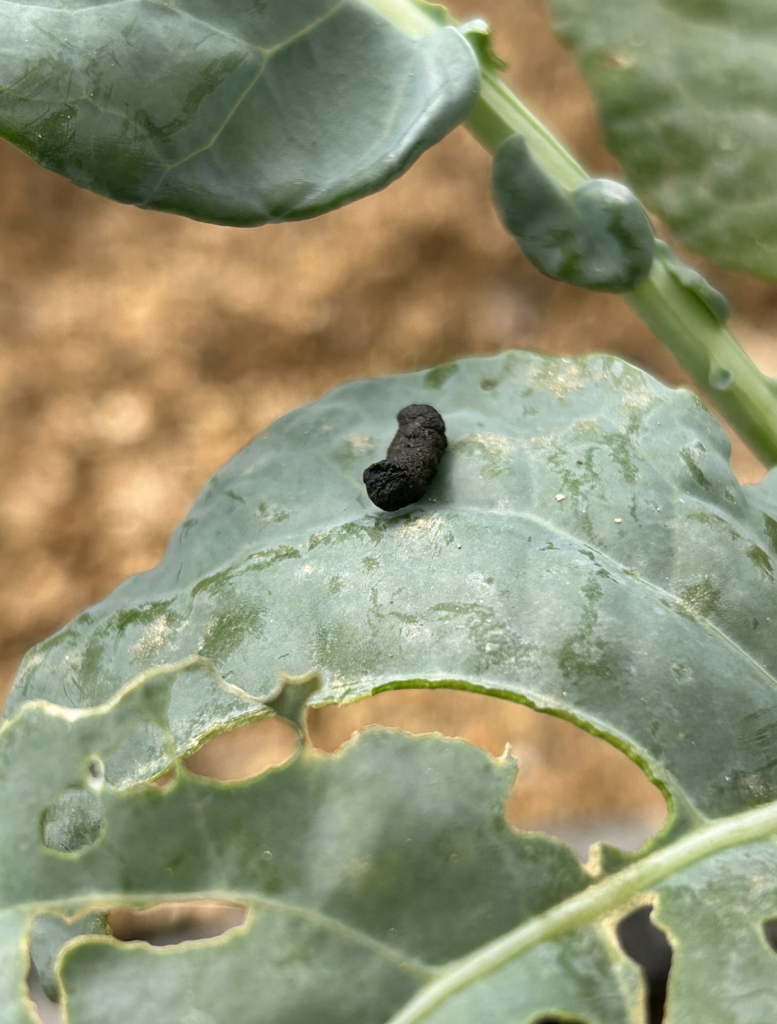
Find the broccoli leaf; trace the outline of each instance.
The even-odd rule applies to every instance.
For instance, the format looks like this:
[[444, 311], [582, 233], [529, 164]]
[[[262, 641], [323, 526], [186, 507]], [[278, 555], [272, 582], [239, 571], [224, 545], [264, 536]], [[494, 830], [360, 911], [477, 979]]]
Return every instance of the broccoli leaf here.
[[478, 62], [470, 45], [454, 27], [438, 27], [409, 0], [186, 0], [174, 4], [157, 0], [55, 0], [44, 6], [29, 0], [0, 0], [0, 133], [43, 165], [118, 201], [227, 224], [248, 225], [313, 216], [384, 187], [466, 116], [479, 87]]
[[[193, 658], [190, 681], [178, 683], [169, 724], [179, 755], [196, 748], [206, 736], [250, 715], [267, 713], [283, 672], [299, 677], [316, 670], [323, 681], [314, 703], [344, 702], [394, 687], [455, 686], [496, 694], [563, 716], [614, 742], [645, 768], [670, 796], [679, 830], [700, 817], [733, 814], [777, 798], [777, 756], [773, 736], [777, 704], [776, 590], [777, 512], [768, 480], [758, 488], [740, 488], [728, 465], [729, 445], [723, 431], [691, 394], [666, 388], [636, 368], [604, 355], [564, 361], [517, 351], [491, 358], [462, 360], [422, 373], [352, 383], [282, 419], [248, 446], [207, 484], [158, 567], [129, 581], [26, 657], [5, 711], [10, 716], [32, 697], [75, 708], [99, 705], [136, 677]], [[425, 499], [396, 513], [382, 513], [369, 502], [361, 478], [365, 466], [384, 456], [400, 408], [418, 402], [433, 404], [445, 418], [449, 447]], [[160, 731], [141, 730], [106, 763], [110, 780], [119, 787], [160, 773], [168, 755]]]
[[627, 170], [630, 184], [649, 208], [661, 216], [687, 247], [722, 265], [774, 279], [777, 275], [777, 136], [775, 129], [774, 51], [777, 40], [777, 7], [768, 0], [624, 0], [547, 0], [559, 34], [578, 59], [584, 77], [598, 99], [607, 144]]
[[[252, 1024], [259, 1008], [265, 1024], [311, 1019], [328, 1024], [414, 1024], [421, 1021], [529, 1024], [548, 1015], [595, 1024], [640, 1024], [646, 997], [640, 972], [617, 945], [614, 926], [636, 902], [651, 899], [676, 948], [668, 1001], [669, 1019], [693, 1019], [700, 1011], [718, 1024], [747, 1024], [773, 1013], [777, 960], [765, 941], [763, 922], [777, 912], [777, 803], [715, 820], [698, 820], [685, 834], [608, 875], [585, 870], [568, 847], [544, 835], [515, 833], [505, 822], [503, 805], [514, 778], [514, 762], [494, 759], [465, 742], [373, 728], [335, 755], [320, 755], [303, 745], [286, 764], [246, 782], [223, 784], [191, 775], [178, 761], [173, 782], [163, 790], [149, 784], [118, 791], [94, 768], [146, 727], [160, 728], [171, 748], [176, 672], [140, 678], [103, 707], [75, 711], [31, 701], [0, 728], [0, 857], [7, 868], [0, 876], [0, 1024], [34, 1023], [25, 985], [31, 933], [43, 937], [48, 974], [68, 1024], [99, 1024], [119, 1017], [128, 1024], [225, 1021]], [[164, 949], [90, 933], [92, 927], [60, 927], [58, 955], [50, 922], [120, 907], [204, 899], [227, 900], [247, 908], [245, 923], [216, 938], [184, 942]], [[47, 846], [41, 822], [63, 793], [81, 789], [94, 793], [104, 823], [99, 839], [67, 854]]]

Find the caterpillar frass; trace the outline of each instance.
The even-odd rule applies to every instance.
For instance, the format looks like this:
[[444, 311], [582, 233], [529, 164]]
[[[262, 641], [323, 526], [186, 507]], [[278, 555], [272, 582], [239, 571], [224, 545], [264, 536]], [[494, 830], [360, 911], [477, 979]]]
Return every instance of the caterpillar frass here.
[[420, 404], [404, 407], [397, 415], [399, 428], [388, 449], [386, 459], [370, 465], [363, 473], [363, 479], [369, 499], [382, 510], [395, 511], [421, 499], [435, 476], [441, 459], [447, 445], [444, 420], [432, 406]]

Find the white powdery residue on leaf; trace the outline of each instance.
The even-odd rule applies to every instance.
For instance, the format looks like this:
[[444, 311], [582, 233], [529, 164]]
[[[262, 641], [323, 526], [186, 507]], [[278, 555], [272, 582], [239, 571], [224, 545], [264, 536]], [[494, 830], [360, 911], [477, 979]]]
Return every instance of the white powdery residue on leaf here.
[[156, 650], [163, 646], [170, 636], [172, 629], [166, 615], [162, 615], [153, 622], [132, 647], [131, 651], [137, 660], [142, 661], [148, 660]]

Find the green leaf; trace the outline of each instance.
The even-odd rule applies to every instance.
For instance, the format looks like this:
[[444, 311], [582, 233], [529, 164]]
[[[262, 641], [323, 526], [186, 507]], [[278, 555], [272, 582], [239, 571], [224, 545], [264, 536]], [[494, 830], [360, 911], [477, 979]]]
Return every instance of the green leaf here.
[[[528, 1024], [547, 1017], [596, 1024], [641, 1024], [645, 994], [640, 973], [615, 942], [615, 924], [647, 900], [675, 947], [667, 1019], [761, 1024], [773, 1013], [777, 963], [763, 928], [777, 913], [777, 654], [774, 643], [777, 470], [756, 488], [740, 489], [730, 472], [726, 436], [693, 396], [665, 388], [639, 370], [610, 357], [563, 360], [509, 352], [498, 357], [450, 363], [429, 372], [352, 384], [278, 422], [211, 480], [158, 568], [133, 580], [27, 657], [0, 732], [0, 1024], [32, 1024], [25, 988], [31, 933], [69, 1024], [210, 1022], [252, 1023], [259, 1007], [266, 1024], [312, 1019], [329, 1024]], [[305, 700], [353, 699], [386, 687], [463, 686], [530, 703], [599, 732], [639, 761], [672, 799], [673, 818], [664, 833], [633, 856], [602, 848], [585, 871], [563, 843], [508, 828], [503, 809], [515, 768], [459, 741], [371, 730], [332, 758], [300, 745], [290, 761], [252, 781], [225, 785], [193, 776], [175, 759], [213, 733], [276, 712], [301, 726]], [[377, 513], [365, 495], [360, 472], [386, 449], [398, 408], [416, 401], [435, 405], [445, 417], [449, 447], [425, 501], [398, 513]], [[53, 920], [189, 899], [226, 900], [247, 907], [246, 923], [221, 937], [164, 949], [57, 931]], [[141, 782], [173, 763], [176, 778], [165, 790]]]
[[777, 912], [777, 805], [723, 822], [646, 859], [570, 899], [530, 925], [523, 926], [452, 969], [422, 992], [401, 1012], [392, 1017], [391, 1024], [466, 1024], [474, 1019], [483, 1024], [499, 1024], [512, 1011], [510, 1019], [529, 1024], [536, 1010], [530, 1001], [537, 988], [557, 986], [561, 996], [553, 1012], [622, 1024], [635, 1019], [644, 1020], [636, 1004], [632, 1002], [633, 1017], [616, 1004], [590, 1009], [579, 990], [573, 997], [571, 1012], [561, 1000], [583, 975], [594, 992], [604, 977], [611, 981], [617, 970], [595, 960], [588, 950], [596, 931], [587, 923], [593, 919], [603, 920], [607, 904], [626, 895], [635, 883], [650, 892], [661, 909], [654, 915], [657, 925], [667, 928], [675, 944], [664, 1019], [668, 1021], [710, 1020], [718, 1024], [746, 1024], [773, 1019], [777, 961], [765, 938], [763, 922]]
[[438, 141], [466, 116], [478, 92], [478, 61], [464, 37], [451, 27], [438, 28], [408, 0], [183, 0], [179, 4], [140, 0], [37, 4], [27, 0], [0, 0], [0, 133], [45, 166], [90, 189], [120, 201], [227, 224], [248, 225], [312, 216], [380, 189], [402, 174], [424, 149]]
[[496, 205], [504, 222], [519, 243], [524, 254], [541, 272], [554, 279], [597, 291], [621, 292], [631, 290], [648, 278], [654, 257], [654, 234], [647, 216], [640, 203], [627, 188], [615, 182], [600, 179], [590, 181], [568, 194], [535, 162], [523, 137], [515, 135], [504, 142], [495, 154], [492, 179]]
[[[548, 837], [516, 834], [505, 825], [503, 805], [514, 779], [514, 763], [494, 761], [463, 742], [373, 730], [336, 757], [323, 757], [303, 748], [286, 766], [249, 783], [224, 785], [190, 775], [179, 765], [175, 783], [164, 791], [151, 786], [121, 793], [106, 784], [97, 788], [106, 824], [100, 841], [71, 858], [45, 846], [40, 818], [61, 793], [93, 785], [89, 764], [134, 738], [140, 725], [157, 726], [162, 717], [171, 720], [177, 680], [170, 674], [141, 680], [106, 708], [66, 714], [51, 705], [30, 704], [0, 732], [0, 859], [15, 869], [0, 876], [0, 939], [8, 950], [0, 977], [23, 974], [26, 958], [24, 935], [34, 914], [67, 914], [79, 909], [206, 897], [232, 900], [249, 908], [248, 922], [225, 940], [203, 941], [160, 955], [141, 945], [71, 939], [64, 969], [67, 1014], [72, 1022], [106, 1021], [120, 1011], [125, 1021], [180, 1022], [182, 1008], [198, 1008], [203, 1017], [240, 1022], [261, 1002], [264, 1021], [300, 1019], [306, 1012], [319, 1021], [380, 1021], [400, 1006], [445, 965], [585, 888], [590, 880], [570, 849]], [[20, 1006], [14, 986], [0, 992], [0, 1022], [7, 1024], [9, 1007]], [[19, 907], [27, 913], [4, 922]]]
[[494, 759], [462, 741], [373, 729], [332, 757], [301, 747], [289, 762], [245, 783], [222, 784], [192, 775], [178, 762], [174, 782], [163, 791], [148, 783], [127, 792], [97, 785], [106, 825], [99, 841], [73, 857], [45, 847], [41, 818], [60, 793], [94, 785], [93, 764], [136, 736], [138, 728], [173, 720], [176, 679], [173, 672], [140, 680], [105, 707], [68, 712], [46, 703], [29, 703], [0, 729], [0, 859], [11, 868], [0, 875], [0, 1024], [33, 1024], [24, 987], [31, 931], [47, 937], [49, 962], [56, 947], [52, 920], [121, 905], [139, 908], [161, 902], [204, 899], [230, 900], [247, 908], [246, 923], [215, 939], [185, 942], [165, 949], [67, 930], [67, 944], [49, 967], [68, 1024], [100, 1024], [117, 1018], [129, 1024], [223, 1021], [252, 1024], [260, 1007], [263, 1024], [313, 1019], [324, 1024], [505, 1024], [526, 1024], [549, 1016], [601, 1024], [641, 1024], [645, 994], [640, 972], [617, 946], [614, 926], [638, 901], [658, 900], [658, 924], [668, 929], [676, 948], [667, 1004], [669, 1019], [744, 1024], [772, 1019], [777, 961], [766, 943], [762, 923], [777, 912], [777, 802], [717, 821], [700, 821], [686, 835], [608, 875], [588, 874], [566, 846], [543, 835], [515, 833], [504, 821], [504, 804], [514, 777], [514, 762]]
[[[349, 701], [393, 687], [456, 686], [499, 695], [569, 718], [628, 751], [671, 796], [681, 820], [730, 814], [777, 798], [777, 757], [769, 724], [776, 722], [777, 517], [763, 508], [765, 487], [740, 489], [728, 466], [729, 442], [715, 421], [689, 393], [667, 389], [638, 369], [606, 356], [566, 361], [513, 351], [496, 357], [450, 363], [428, 372], [352, 383], [278, 421], [208, 483], [158, 567], [121, 585], [114, 594], [28, 653], [6, 707], [9, 717], [28, 699], [44, 698], [69, 707], [95, 707], [143, 672], [171, 672], [179, 678], [168, 724], [181, 755], [236, 721], [267, 713], [282, 671], [297, 677], [316, 669], [323, 681], [315, 703]], [[363, 469], [385, 453], [399, 408], [412, 403], [432, 403], [445, 417], [449, 447], [425, 500], [397, 513], [381, 513], [369, 502], [361, 480]], [[140, 729], [105, 765], [111, 782], [123, 786], [160, 773], [170, 757], [161, 729]], [[184, 655], [196, 658], [183, 675], [176, 667]]]
[[59, 988], [55, 965], [57, 957], [64, 946], [71, 939], [87, 935], [110, 935], [106, 914], [89, 914], [71, 921], [55, 915], [41, 915], [35, 921], [30, 938], [30, 956], [37, 970], [43, 991], [49, 1000], [59, 1002]]
[[[677, 1007], [676, 1018], [715, 1020], [725, 1024], [738, 1024], [749, 1020], [768, 1021], [774, 1017], [774, 999], [777, 988], [777, 959], [767, 943], [764, 930], [766, 920], [777, 916], [777, 834], [773, 828], [768, 837], [724, 851], [691, 865], [656, 886], [661, 908], [656, 916], [657, 924], [678, 937], [673, 960], [669, 1007]], [[694, 935], [706, 936], [703, 951], [690, 937]]]
[[687, 247], [725, 266], [773, 278], [777, 277], [777, 135], [775, 129], [774, 53], [777, 42], [777, 9], [771, 0], [625, 0], [548, 0], [558, 33], [578, 59], [584, 78], [598, 99], [607, 144], [626, 169], [631, 185], [649, 208], [661, 216]]

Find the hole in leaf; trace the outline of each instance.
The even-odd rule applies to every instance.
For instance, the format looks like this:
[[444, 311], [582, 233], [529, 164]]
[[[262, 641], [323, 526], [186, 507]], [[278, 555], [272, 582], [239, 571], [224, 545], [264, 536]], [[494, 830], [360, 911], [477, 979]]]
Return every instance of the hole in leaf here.
[[93, 845], [101, 836], [105, 826], [100, 797], [97, 793], [90, 789], [74, 789], [66, 790], [44, 813], [42, 823], [42, 836], [44, 845], [50, 849], [63, 853], [78, 853], [87, 847]]
[[[109, 925], [114, 937], [122, 941], [142, 940], [158, 946], [178, 944], [187, 941], [217, 937], [245, 923], [248, 911], [244, 906], [224, 901], [189, 901], [185, 902], [161, 904], [143, 911], [134, 911], [122, 908], [113, 910], [109, 915]], [[28, 980], [28, 990], [41, 1024], [64, 1024], [59, 1006], [47, 997], [35, 966], [31, 964]]]
[[34, 965], [32, 965], [27, 980], [29, 998], [33, 1004], [36, 1015], [41, 1024], [63, 1024], [62, 1014], [58, 1004], [53, 1002], [44, 994], [39, 977]]
[[31, 979], [28, 983], [35, 983], [52, 1003], [59, 1000], [59, 985], [55, 968], [57, 959], [64, 945], [72, 940], [83, 936], [108, 934], [107, 916], [100, 913], [88, 912], [80, 917], [69, 919], [56, 914], [42, 914], [36, 917], [31, 930], [29, 951], [30, 957]]
[[94, 755], [90, 760], [87, 766], [87, 774], [86, 785], [96, 791], [101, 788], [105, 780], [105, 764], [99, 756]]
[[499, 757], [508, 745], [518, 762], [518, 778], [506, 808], [509, 822], [520, 829], [545, 831], [570, 844], [584, 861], [591, 843], [603, 841], [627, 850], [636, 850], [662, 827], [667, 815], [665, 799], [638, 766], [612, 745], [559, 718], [496, 697], [437, 688], [433, 690], [387, 692], [347, 706], [310, 709], [307, 722], [312, 742], [323, 751], [334, 751], [355, 732], [375, 723], [412, 732], [438, 732], [450, 736], [459, 736]]
[[189, 901], [164, 903], [142, 911], [136, 911], [123, 908], [114, 909], [109, 915], [109, 924], [114, 937], [123, 941], [142, 940], [154, 945], [172, 945], [187, 941], [216, 937], [244, 924], [247, 916], [247, 910], [244, 906], [224, 901]]
[[153, 780], [152, 784], [158, 789], [163, 791], [168, 789], [172, 786], [176, 779], [176, 772], [175, 768], [171, 768]]
[[773, 919], [765, 922], [763, 927], [766, 940], [773, 951], [777, 954], [777, 919]]
[[297, 748], [297, 734], [289, 723], [277, 717], [273, 717], [233, 729], [216, 737], [187, 759], [186, 768], [193, 773], [223, 781], [230, 781], [255, 777], [270, 767], [282, 764], [294, 754]]
[[664, 932], [655, 925], [651, 918], [653, 906], [643, 906], [626, 917], [617, 925], [617, 936], [623, 950], [628, 956], [642, 967], [648, 991], [647, 1000], [650, 1024], [660, 1024], [663, 1019], [668, 980], [672, 961], [672, 949]]

